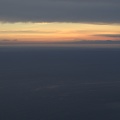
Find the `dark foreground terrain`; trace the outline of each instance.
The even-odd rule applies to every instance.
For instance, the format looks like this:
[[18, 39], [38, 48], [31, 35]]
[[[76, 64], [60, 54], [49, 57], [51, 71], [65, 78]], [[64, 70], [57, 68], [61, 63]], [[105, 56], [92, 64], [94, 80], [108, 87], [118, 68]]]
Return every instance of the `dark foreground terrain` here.
[[0, 47], [0, 120], [119, 120], [120, 118], [120, 48], [95, 48], [91, 48], [67, 47], [69, 48], [61, 47], [27, 47]]

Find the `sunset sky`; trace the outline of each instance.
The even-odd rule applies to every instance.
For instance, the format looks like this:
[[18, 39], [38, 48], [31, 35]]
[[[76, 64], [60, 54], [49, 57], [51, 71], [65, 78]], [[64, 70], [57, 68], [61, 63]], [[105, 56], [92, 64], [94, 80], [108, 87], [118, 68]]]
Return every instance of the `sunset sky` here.
[[23, 0], [25, 1], [19, 0], [0, 0], [0, 41], [8, 40], [29, 41], [41, 41], [46, 42], [57, 41], [90, 40], [120, 40], [120, 2], [119, 0]]

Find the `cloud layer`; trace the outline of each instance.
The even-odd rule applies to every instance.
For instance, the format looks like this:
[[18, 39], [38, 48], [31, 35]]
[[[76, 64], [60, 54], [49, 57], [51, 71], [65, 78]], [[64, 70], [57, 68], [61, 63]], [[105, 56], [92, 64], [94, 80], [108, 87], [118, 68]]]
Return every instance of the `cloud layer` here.
[[116, 38], [120, 38], [120, 34], [98, 34], [93, 36], [98, 36], [109, 37]]
[[88, 22], [97, 23], [120, 23], [120, 14], [119, 16], [120, 10], [120, 0], [23, 0], [0, 0], [0, 21], [3, 22], [85, 22], [90, 23]]

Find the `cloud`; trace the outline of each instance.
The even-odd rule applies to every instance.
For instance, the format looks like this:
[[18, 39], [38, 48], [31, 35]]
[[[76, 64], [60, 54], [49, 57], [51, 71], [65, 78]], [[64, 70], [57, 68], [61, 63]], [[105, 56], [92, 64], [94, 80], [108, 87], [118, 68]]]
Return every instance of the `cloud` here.
[[120, 38], [120, 34], [97, 34], [93, 36], [99, 36], [106, 37], [119, 38]]
[[2, 39], [4, 40], [0, 40], [0, 45], [4, 44], [8, 43], [6, 44], [14, 43], [18, 43], [18, 40], [16, 39], [11, 40], [7, 39]]
[[42, 31], [28, 30], [18, 30], [12, 31], [14, 30], [10, 31], [8, 31], [4, 30], [6, 31], [3, 30], [1, 31], [0, 32], [0, 33], [4, 34], [2, 33], [15, 33], [13, 34], [18, 33], [28, 33], [28, 34], [30, 33], [33, 34], [31, 33], [36, 34], [34, 33], [38, 34], [36, 33], [42, 34], [46, 34], [55, 33], [59, 33], [61, 31]]
[[3, 22], [81, 22], [104, 23], [120, 23], [120, 14], [119, 16], [120, 8], [120, 1], [118, 0], [23, 0], [0, 0], [0, 21]]

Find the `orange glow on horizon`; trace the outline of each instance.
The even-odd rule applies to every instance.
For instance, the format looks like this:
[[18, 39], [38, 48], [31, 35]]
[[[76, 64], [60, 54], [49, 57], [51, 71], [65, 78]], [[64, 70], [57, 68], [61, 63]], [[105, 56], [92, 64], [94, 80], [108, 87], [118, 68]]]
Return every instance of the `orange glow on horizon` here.
[[103, 36], [105, 35], [114, 34], [120, 34], [120, 25], [103, 25], [91, 24], [73, 23], [44, 23], [46, 24], [38, 23], [18, 23], [12, 24], [8, 23], [6, 24], [0, 24], [0, 40], [4, 40], [5, 39], [10, 40], [27, 41], [35, 41], [50, 42], [65, 41], [82, 40], [120, 40], [120, 38], [118, 37]]

